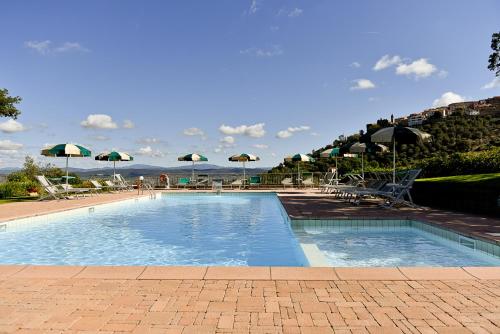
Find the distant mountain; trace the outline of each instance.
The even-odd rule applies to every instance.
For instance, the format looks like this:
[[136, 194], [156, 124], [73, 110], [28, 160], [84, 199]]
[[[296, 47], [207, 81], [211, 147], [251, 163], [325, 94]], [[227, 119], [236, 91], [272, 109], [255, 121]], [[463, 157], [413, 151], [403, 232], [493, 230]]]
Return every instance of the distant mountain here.
[[19, 170], [21, 169], [17, 167], [3, 167], [1, 168], [0, 169], [0, 175], [6, 175]]

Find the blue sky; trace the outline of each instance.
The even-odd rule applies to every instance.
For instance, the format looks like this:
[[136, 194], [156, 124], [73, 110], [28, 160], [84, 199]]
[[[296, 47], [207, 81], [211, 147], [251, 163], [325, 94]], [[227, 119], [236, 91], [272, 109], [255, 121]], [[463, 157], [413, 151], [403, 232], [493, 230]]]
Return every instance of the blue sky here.
[[[37, 156], [43, 145], [70, 142], [86, 145], [95, 153], [113, 149], [125, 151], [135, 156], [136, 162], [168, 166], [178, 165], [177, 156], [192, 152], [204, 153], [212, 164], [230, 165], [227, 156], [241, 152], [254, 153], [263, 159], [254, 166], [273, 166], [289, 153], [306, 152], [329, 143], [340, 135], [356, 132], [367, 123], [382, 117], [406, 115], [436, 105], [500, 95], [500, 82], [486, 69], [491, 34], [499, 29], [500, 4], [497, 0], [469, 1], [295, 1], [248, 0], [184, 1], [3, 1], [0, 28], [3, 32], [0, 56], [0, 86], [23, 98], [22, 114], [16, 122], [0, 119], [0, 167], [19, 165], [26, 153]], [[85, 167], [101, 166], [91, 159], [74, 159], [73, 165]]]

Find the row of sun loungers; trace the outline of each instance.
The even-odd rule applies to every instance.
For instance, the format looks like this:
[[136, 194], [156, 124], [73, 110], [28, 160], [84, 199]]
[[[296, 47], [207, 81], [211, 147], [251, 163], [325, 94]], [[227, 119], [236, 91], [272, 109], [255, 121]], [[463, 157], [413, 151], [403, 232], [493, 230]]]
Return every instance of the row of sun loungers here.
[[83, 197], [87, 195], [91, 196], [95, 195], [99, 192], [106, 190], [113, 191], [129, 191], [134, 189], [120, 174], [116, 174], [113, 181], [109, 180], [104, 181], [104, 185], [95, 180], [89, 180], [93, 187], [94, 188], [74, 188], [72, 185], [63, 183], [61, 184], [55, 184], [51, 182], [43, 175], [36, 176], [36, 178], [42, 186], [45, 192], [45, 194], [41, 196], [39, 200], [50, 199], [65, 199]]
[[358, 205], [365, 199], [378, 198], [382, 198], [384, 202], [383, 206], [388, 207], [392, 207], [396, 205], [402, 205], [415, 206], [412, 199], [410, 191], [416, 179], [422, 170], [415, 169], [409, 170], [399, 174], [395, 183], [393, 183], [391, 178], [387, 175], [378, 175], [372, 179], [360, 179], [355, 175], [350, 176], [342, 183], [329, 182], [321, 187], [321, 191], [355, 204]]

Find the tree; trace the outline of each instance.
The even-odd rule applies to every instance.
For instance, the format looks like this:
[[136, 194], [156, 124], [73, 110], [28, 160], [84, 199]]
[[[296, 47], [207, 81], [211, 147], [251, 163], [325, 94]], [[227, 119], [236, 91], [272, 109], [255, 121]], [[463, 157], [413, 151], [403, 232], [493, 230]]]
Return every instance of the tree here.
[[491, 48], [493, 51], [491, 55], [490, 53], [489, 60], [488, 69], [492, 71], [494, 71], [496, 76], [500, 76], [500, 32], [496, 33], [493, 33], [491, 43]]
[[8, 95], [10, 94], [9, 93], [7, 89], [0, 89], [0, 117], [11, 117], [15, 119], [20, 113], [20, 112], [16, 107], [15, 105], [21, 102], [22, 98], [18, 96], [13, 97]]

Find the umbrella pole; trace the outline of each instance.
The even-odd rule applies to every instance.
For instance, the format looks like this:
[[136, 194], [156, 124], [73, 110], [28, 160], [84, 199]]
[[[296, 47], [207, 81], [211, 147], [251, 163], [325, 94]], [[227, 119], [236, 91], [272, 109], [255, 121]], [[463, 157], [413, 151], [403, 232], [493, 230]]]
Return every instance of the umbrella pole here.
[[336, 184], [338, 184], [338, 177], [339, 173], [338, 168], [338, 160], [336, 155], [335, 158], [335, 166], [336, 172], [335, 174]]
[[362, 174], [362, 178], [364, 181], [364, 152], [361, 152], [361, 160]]
[[69, 177], [68, 172], [68, 164], [69, 156], [66, 156], [66, 192], [68, 195], [68, 175]]
[[113, 169], [114, 173], [113, 174], [113, 181], [115, 181], [116, 177], [116, 161], [113, 161], [113, 166], [114, 164]]
[[195, 162], [193, 160], [192, 163], [192, 173], [191, 182], [194, 182], [194, 166]]
[[393, 138], [393, 184], [395, 184], [396, 168], [396, 146], [395, 135]]
[[243, 161], [243, 183], [245, 186], [246, 182], [246, 170], [245, 161]]
[[298, 175], [297, 180], [298, 186], [300, 189], [300, 161], [298, 161]]

